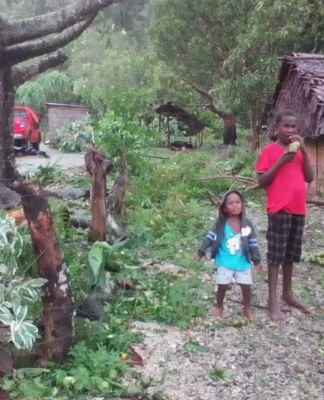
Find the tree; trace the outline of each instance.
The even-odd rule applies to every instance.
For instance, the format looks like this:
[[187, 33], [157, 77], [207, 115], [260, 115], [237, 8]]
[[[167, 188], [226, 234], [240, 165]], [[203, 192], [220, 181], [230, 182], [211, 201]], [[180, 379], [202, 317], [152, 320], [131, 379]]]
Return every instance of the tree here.
[[[59, 10], [34, 17], [19, 19], [12, 19], [6, 14], [0, 11], [0, 180], [9, 181], [15, 178], [13, 139], [11, 133], [11, 117], [14, 101], [14, 95], [17, 88], [25, 82], [48, 69], [59, 66], [65, 62], [67, 58], [66, 54], [60, 49], [78, 37], [92, 22], [100, 10], [120, 1], [121, 0], [78, 0]], [[25, 62], [45, 55], [33, 63], [25, 63]]]
[[[224, 143], [230, 143], [235, 134], [233, 116], [243, 114], [248, 116], [251, 125], [253, 150], [257, 148], [261, 125], [266, 118], [276, 81], [276, 74], [280, 64], [278, 58], [289, 52], [313, 52], [323, 50], [323, 36], [322, 32], [324, 4], [323, 0], [204, 0], [198, 2], [193, 0], [153, 0], [154, 18], [151, 31], [158, 56], [163, 60], [183, 79], [202, 95], [206, 102], [204, 106], [225, 121]], [[229, 128], [225, 130], [228, 122]]]
[[222, 107], [223, 98], [214, 98], [212, 90], [219, 79], [228, 79], [229, 75], [223, 65], [235, 46], [237, 37], [245, 25], [246, 17], [251, 7], [252, 1], [222, 0], [213, 1], [207, 0], [196, 1], [190, 0], [154, 0], [153, 5], [153, 20], [151, 31], [158, 56], [164, 61], [202, 97], [206, 108], [223, 120], [224, 124], [224, 144], [235, 144], [236, 136], [236, 125], [234, 115]]

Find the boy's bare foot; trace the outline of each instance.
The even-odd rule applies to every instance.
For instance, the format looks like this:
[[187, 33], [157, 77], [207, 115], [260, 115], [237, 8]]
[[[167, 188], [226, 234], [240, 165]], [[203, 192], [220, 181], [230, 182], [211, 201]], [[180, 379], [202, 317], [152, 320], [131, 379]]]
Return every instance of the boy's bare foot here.
[[212, 315], [212, 316], [216, 318], [220, 318], [222, 317], [224, 308], [222, 307], [217, 307], [213, 310]]
[[250, 321], [256, 321], [257, 319], [257, 318], [252, 312], [248, 307], [248, 309], [244, 308], [243, 311], [243, 316], [249, 320]]
[[308, 314], [311, 313], [310, 309], [304, 304], [297, 299], [292, 295], [290, 296], [283, 296], [282, 298], [282, 302], [289, 306], [293, 307], [297, 309], [298, 309], [304, 313]]
[[286, 322], [286, 318], [285, 317], [281, 311], [279, 306], [278, 303], [274, 303], [276, 304], [269, 304], [269, 316], [271, 320], [272, 321], [281, 323]]

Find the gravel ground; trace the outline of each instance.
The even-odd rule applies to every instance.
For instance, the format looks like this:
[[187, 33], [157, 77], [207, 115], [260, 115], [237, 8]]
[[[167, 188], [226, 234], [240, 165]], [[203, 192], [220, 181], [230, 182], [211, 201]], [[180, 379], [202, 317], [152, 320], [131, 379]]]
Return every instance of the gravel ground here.
[[51, 148], [41, 143], [40, 151], [45, 151], [49, 158], [47, 158], [36, 156], [20, 156], [16, 158], [16, 164], [19, 172], [23, 175], [27, 173], [32, 173], [36, 171], [39, 166], [53, 165], [54, 164], [63, 169], [69, 169], [74, 168], [81, 167], [85, 166], [84, 155], [80, 153], [61, 153], [56, 149]]
[[[313, 314], [307, 316], [287, 307], [283, 307], [288, 318], [288, 323], [283, 325], [273, 323], [268, 319], [266, 311], [267, 293], [266, 272], [256, 275], [253, 296], [254, 311], [258, 318], [257, 322], [251, 323], [244, 327], [236, 328], [214, 320], [209, 313], [203, 321], [197, 321], [195, 327], [188, 330], [161, 326], [156, 324], [135, 322], [133, 326], [134, 331], [141, 332], [144, 339], [135, 347], [145, 361], [144, 369], [139, 367], [136, 371], [154, 377], [154, 385], [152, 391], [160, 391], [168, 398], [175, 400], [191, 399], [196, 400], [224, 399], [257, 400], [297, 400], [324, 399], [324, 354], [320, 350], [324, 350], [324, 331], [322, 306], [324, 305], [324, 267], [301, 264], [295, 270], [294, 281], [295, 289], [299, 296], [312, 305]], [[320, 209], [314, 208], [309, 210], [305, 236], [305, 249], [309, 251], [323, 245], [323, 230], [324, 218]], [[241, 295], [238, 287], [233, 287], [227, 296], [225, 319], [234, 318], [240, 313], [240, 305]], [[266, 242], [265, 238], [266, 218], [261, 211], [250, 212], [258, 230], [261, 250], [265, 259]], [[224, 368], [225, 372], [221, 379], [211, 380], [210, 373], [215, 366]], [[184, 345], [189, 342], [196, 342], [205, 347], [205, 351], [188, 351]], [[206, 280], [206, 275], [201, 273], [202, 282]], [[211, 289], [210, 282], [205, 288]]]

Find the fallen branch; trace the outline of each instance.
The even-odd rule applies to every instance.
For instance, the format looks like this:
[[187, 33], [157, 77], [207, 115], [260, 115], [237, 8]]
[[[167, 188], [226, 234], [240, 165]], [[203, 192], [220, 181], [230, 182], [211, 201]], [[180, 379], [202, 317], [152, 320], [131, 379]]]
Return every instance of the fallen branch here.
[[[124, 230], [116, 221], [111, 214], [108, 214], [107, 219], [107, 227], [112, 231], [119, 241], [123, 241], [127, 239], [129, 236]], [[86, 218], [70, 217], [69, 224], [69, 225], [74, 227], [76, 228], [87, 229], [91, 227], [91, 219]]]
[[140, 157], [147, 158], [152, 158], [159, 159], [170, 160], [170, 157], [155, 156], [151, 155], [140, 155]]
[[324, 201], [316, 200], [309, 200], [305, 201], [307, 202], [307, 204], [317, 205], [315, 206], [323, 207], [324, 205]]
[[74, 199], [73, 200], [85, 198], [90, 198], [90, 190], [76, 189], [72, 188], [68, 188], [52, 190], [50, 189], [44, 188], [43, 191], [44, 196], [49, 197], [54, 197], [59, 199], [70, 200]]
[[254, 178], [252, 178], [237, 176], [222, 174], [224, 175], [213, 176], [200, 178], [192, 179], [190, 180], [199, 181], [205, 181], [221, 179], [229, 179], [240, 182], [248, 184], [252, 184], [257, 185], [257, 180]]

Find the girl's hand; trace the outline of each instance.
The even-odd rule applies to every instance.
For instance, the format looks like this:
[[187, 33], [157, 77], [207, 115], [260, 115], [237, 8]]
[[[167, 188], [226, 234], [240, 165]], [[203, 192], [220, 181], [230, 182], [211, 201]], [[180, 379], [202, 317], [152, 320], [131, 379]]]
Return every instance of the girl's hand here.
[[262, 264], [256, 264], [258, 265], [254, 265], [255, 272], [256, 271], [262, 271], [263, 267]]
[[201, 261], [202, 257], [198, 255], [195, 255], [195, 260], [197, 261]]

